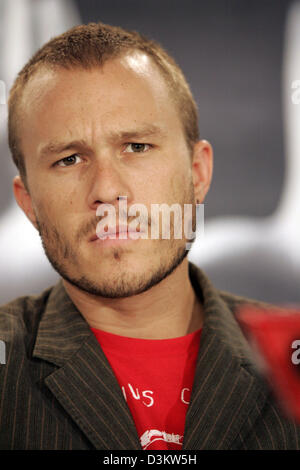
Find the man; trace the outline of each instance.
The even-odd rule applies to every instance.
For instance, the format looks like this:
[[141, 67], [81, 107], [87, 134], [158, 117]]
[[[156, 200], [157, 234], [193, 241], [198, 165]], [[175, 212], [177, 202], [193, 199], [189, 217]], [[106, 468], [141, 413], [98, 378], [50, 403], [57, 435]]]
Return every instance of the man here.
[[[249, 349], [234, 317], [237, 307], [246, 300], [216, 290], [202, 272], [187, 261], [187, 236], [163, 238], [161, 226], [157, 238], [149, 236], [156, 224], [151, 211], [155, 204], [181, 207], [203, 202], [210, 186], [212, 171], [212, 148], [206, 140], [199, 140], [196, 106], [181, 70], [159, 45], [135, 33], [99, 23], [79, 26], [52, 40], [38, 51], [18, 75], [9, 97], [9, 141], [12, 155], [20, 173], [12, 182], [16, 201], [38, 231], [49, 261], [61, 276], [61, 281], [38, 296], [18, 298], [1, 308], [1, 339], [6, 345], [6, 364], [1, 366], [0, 444], [3, 449], [275, 449], [299, 448], [300, 429], [282, 413], [264, 381], [257, 373]], [[125, 201], [129, 208], [138, 203], [144, 215], [139, 219], [126, 210], [126, 223], [112, 223], [115, 219], [109, 218], [108, 229], [101, 230], [105, 210], [115, 209], [117, 216], [121, 216]], [[136, 218], [139, 222], [133, 238], [129, 236]], [[195, 214], [193, 210], [192, 223], [195, 228]], [[175, 215], [170, 229], [175, 229]]]

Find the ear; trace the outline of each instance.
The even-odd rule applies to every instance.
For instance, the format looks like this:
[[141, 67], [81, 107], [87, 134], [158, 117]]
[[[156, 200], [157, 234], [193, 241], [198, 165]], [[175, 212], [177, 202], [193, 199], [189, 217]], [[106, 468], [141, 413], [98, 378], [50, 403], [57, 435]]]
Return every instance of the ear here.
[[36, 217], [33, 208], [32, 204], [31, 197], [25, 186], [21, 177], [18, 175], [13, 178], [13, 190], [16, 201], [19, 206], [23, 211], [27, 217], [37, 230]]
[[213, 168], [213, 151], [212, 147], [208, 141], [204, 140], [199, 140], [194, 146], [193, 152], [192, 167], [192, 172], [194, 188], [196, 202], [202, 203], [204, 200], [211, 184]]

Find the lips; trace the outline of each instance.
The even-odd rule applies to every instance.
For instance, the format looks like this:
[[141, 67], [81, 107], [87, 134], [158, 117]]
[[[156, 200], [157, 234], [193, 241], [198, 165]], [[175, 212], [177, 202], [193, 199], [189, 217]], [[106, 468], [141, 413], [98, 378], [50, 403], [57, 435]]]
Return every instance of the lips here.
[[102, 237], [99, 233], [99, 237], [96, 233], [90, 238], [90, 242], [103, 239], [104, 240], [111, 237], [119, 238], [119, 234], [133, 232], [133, 233], [140, 232], [139, 230], [134, 230], [130, 229], [130, 227], [125, 226], [123, 227], [115, 227], [111, 228], [109, 227], [105, 232], [104, 231]]

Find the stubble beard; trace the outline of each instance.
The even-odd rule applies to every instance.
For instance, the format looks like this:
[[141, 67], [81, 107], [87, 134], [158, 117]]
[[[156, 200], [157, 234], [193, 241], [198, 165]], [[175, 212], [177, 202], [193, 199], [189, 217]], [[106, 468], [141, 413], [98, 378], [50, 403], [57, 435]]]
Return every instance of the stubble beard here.
[[[115, 271], [108, 279], [107, 275], [101, 282], [96, 282], [87, 274], [83, 273], [79, 276], [73, 274], [75, 271], [80, 272], [80, 260], [78, 255], [71, 243], [66, 240], [62, 234], [49, 221], [45, 222], [42, 218], [38, 218], [36, 213], [37, 225], [42, 244], [46, 255], [50, 263], [56, 272], [64, 279], [77, 288], [95, 296], [99, 296], [113, 299], [130, 297], [139, 294], [148, 290], [159, 283], [168, 276], [181, 264], [188, 254], [186, 247], [186, 239], [178, 240], [172, 238], [169, 240], [155, 240], [154, 246], [161, 254], [160, 258], [152, 257], [158, 260], [155, 267], [151, 262], [151, 271], [147, 265], [142, 273], [132, 272], [129, 273], [122, 265], [122, 260], [129, 255], [121, 248], [111, 248], [111, 272]], [[194, 195], [194, 189], [191, 182], [182, 206], [187, 203], [193, 204], [193, 230], [195, 230]], [[172, 223], [170, 234], [174, 233], [174, 228]], [[148, 256], [151, 257], [151, 251]]]

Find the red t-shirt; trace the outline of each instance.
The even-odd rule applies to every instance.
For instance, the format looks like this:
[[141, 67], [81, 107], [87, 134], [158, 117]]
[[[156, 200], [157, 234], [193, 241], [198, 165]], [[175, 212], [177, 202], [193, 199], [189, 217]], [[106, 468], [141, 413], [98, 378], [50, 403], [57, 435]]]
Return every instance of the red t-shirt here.
[[92, 328], [94, 333], [102, 348], [115, 374], [133, 418], [143, 450], [180, 450], [182, 446], [186, 413], [190, 399], [200, 339], [201, 329], [182, 337], [167, 339], [140, 339], [124, 337]]

